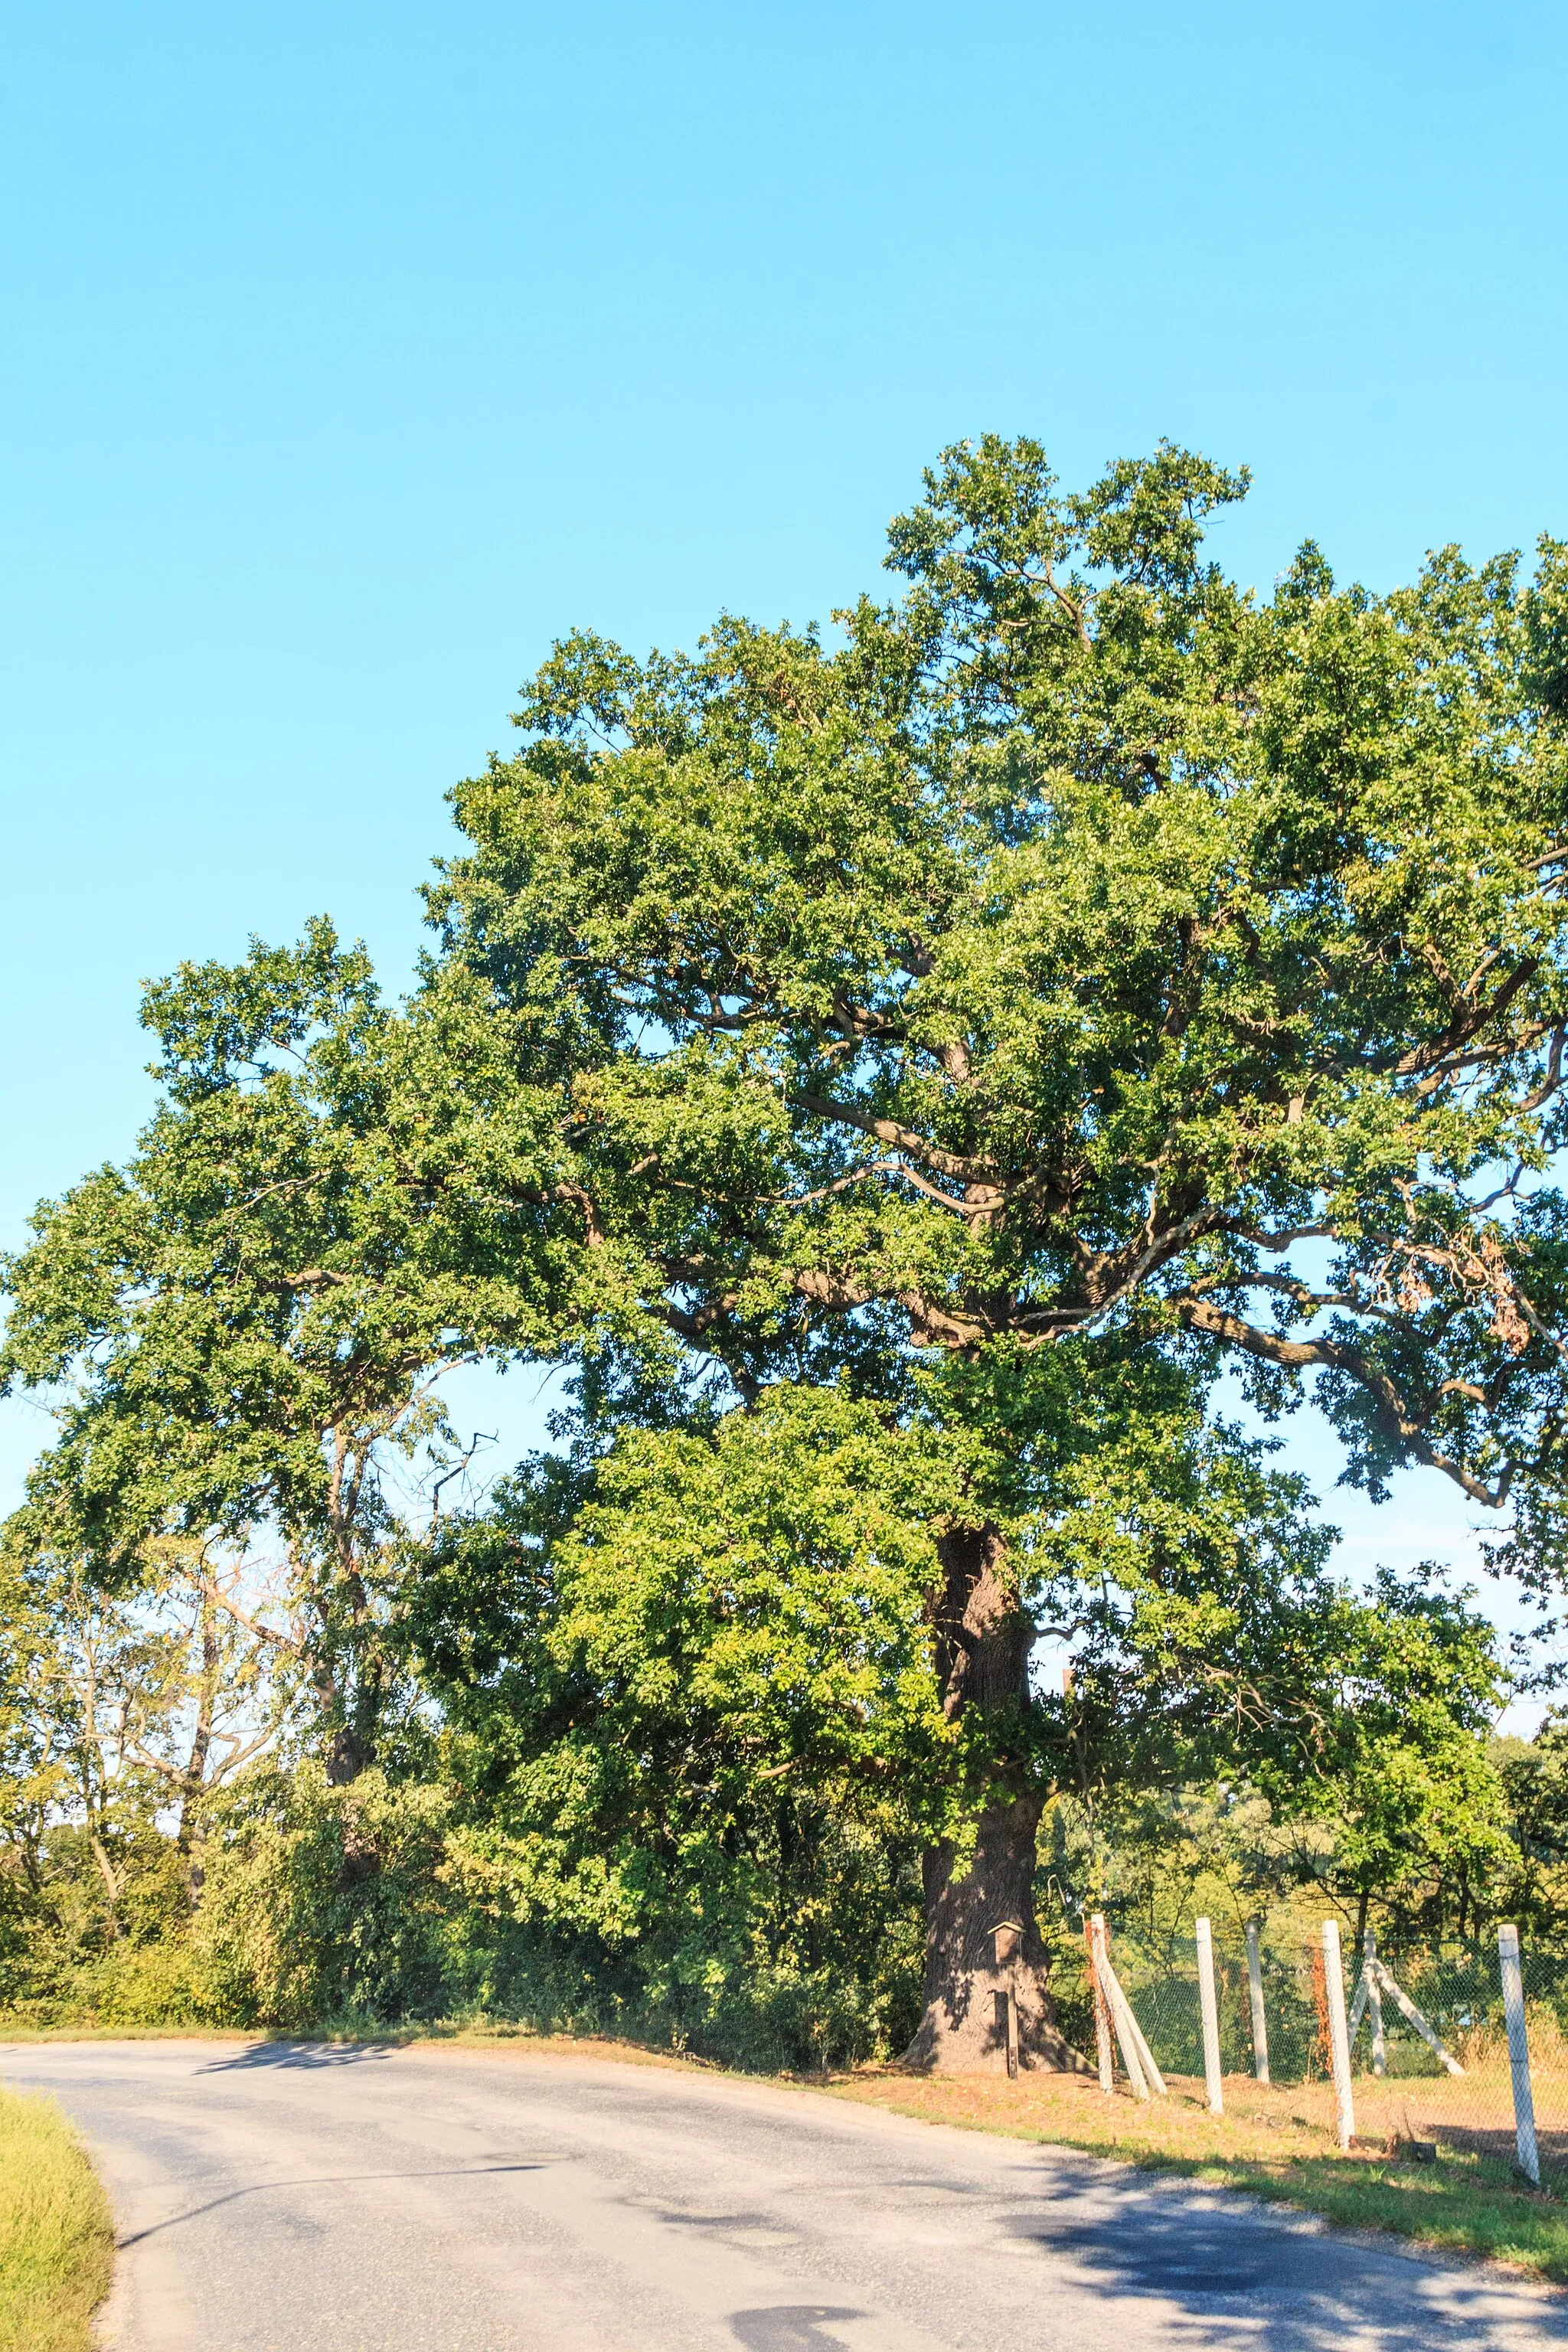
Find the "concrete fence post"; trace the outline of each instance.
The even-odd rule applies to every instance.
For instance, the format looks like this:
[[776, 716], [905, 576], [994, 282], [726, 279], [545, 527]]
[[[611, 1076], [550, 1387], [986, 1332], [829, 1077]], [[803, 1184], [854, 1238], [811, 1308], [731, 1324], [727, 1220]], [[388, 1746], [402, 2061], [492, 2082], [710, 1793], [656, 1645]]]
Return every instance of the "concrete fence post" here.
[[1540, 2163], [1533, 2109], [1522, 1983], [1520, 1940], [1516, 1924], [1500, 1925], [1498, 1931], [1500, 1967], [1504, 2004], [1516, 2125], [1516, 2145], [1519, 2168], [1535, 2185], [1540, 2186]]
[[1342, 2150], [1349, 2150], [1355, 2130], [1340, 1930], [1336, 1920], [1324, 1919], [1321, 1931], [1326, 1994], [1329, 2015], [1331, 2066], [1335, 2095], [1337, 2138]]
[[1211, 1924], [1206, 1916], [1195, 1920], [1195, 1937], [1205, 2079], [1209, 2113], [1217, 2116], [1224, 2114], [1223, 2084]]
[[1258, 1922], [1248, 1921], [1246, 1927], [1252, 2034], [1255, 2056], [1255, 2074], [1258, 2081], [1267, 2085], [1270, 2081], [1267, 2023], [1264, 2003], [1260, 1956], [1260, 1940]]
[[1372, 2063], [1374, 2075], [1382, 2078], [1386, 2073], [1386, 2051], [1374, 1929], [1369, 1927], [1363, 1931], [1363, 1969], [1367, 1990], [1367, 2009], [1372, 2038]]

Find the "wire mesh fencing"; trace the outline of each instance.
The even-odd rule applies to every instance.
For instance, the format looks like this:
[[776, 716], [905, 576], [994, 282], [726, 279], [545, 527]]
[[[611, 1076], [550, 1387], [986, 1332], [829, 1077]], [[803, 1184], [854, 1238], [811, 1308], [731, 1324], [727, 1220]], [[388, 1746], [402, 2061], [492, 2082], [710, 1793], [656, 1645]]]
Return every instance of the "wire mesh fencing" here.
[[[1520, 1940], [1520, 1962], [1535, 2168], [1520, 2137], [1516, 2084], [1520, 2046], [1510, 2051], [1499, 1942], [1497, 1937], [1433, 1948], [1344, 1949], [1342, 1969], [1356, 2138], [1398, 2148], [1417, 2159], [1437, 2152], [1509, 2179], [1537, 2168], [1541, 2186], [1568, 2194], [1568, 1951]], [[1215, 1921], [1211, 1938], [1226, 2108], [1264, 2114], [1269, 2108], [1330, 2128], [1335, 2113], [1331, 2018], [1323, 1939], [1263, 1924], [1251, 1956], [1242, 1928]], [[1205, 2061], [1197, 1940], [1176, 1935], [1155, 1941], [1112, 1922], [1111, 1946], [1117, 1977], [1163, 2075], [1203, 2080]], [[1254, 1985], [1261, 1997], [1260, 2031], [1254, 2031]]]

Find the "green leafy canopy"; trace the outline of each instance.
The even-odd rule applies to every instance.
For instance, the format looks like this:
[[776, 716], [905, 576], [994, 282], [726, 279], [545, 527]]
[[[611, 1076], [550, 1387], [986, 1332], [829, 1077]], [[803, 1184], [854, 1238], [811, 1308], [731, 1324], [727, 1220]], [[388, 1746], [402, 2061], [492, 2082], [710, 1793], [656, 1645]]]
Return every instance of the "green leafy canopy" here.
[[648, 1311], [719, 1363], [743, 1397], [777, 1374], [894, 1381], [904, 1344], [972, 1356], [1121, 1328], [1161, 1349], [1239, 1357], [1270, 1410], [1309, 1372], [1373, 1491], [1401, 1462], [1436, 1466], [1482, 1505], [1517, 1507], [1525, 1563], [1555, 1557], [1563, 1207], [1550, 1173], [1562, 1124], [1565, 819], [1561, 625], [1568, 551], [1545, 540], [1532, 584], [1506, 556], [1474, 571], [1447, 549], [1407, 591], [1342, 590], [1309, 545], [1262, 604], [1205, 558], [1202, 527], [1246, 482], [1169, 446], [1068, 497], [1030, 440], [952, 448], [889, 539], [905, 595], [839, 614], [840, 641], [723, 618], [693, 656], [634, 658], [589, 635], [559, 646], [516, 714], [527, 744], [454, 796], [471, 845], [434, 896], [448, 955], [518, 1019], [522, 1075], [560, 1087], [584, 1242], [630, 1253]]

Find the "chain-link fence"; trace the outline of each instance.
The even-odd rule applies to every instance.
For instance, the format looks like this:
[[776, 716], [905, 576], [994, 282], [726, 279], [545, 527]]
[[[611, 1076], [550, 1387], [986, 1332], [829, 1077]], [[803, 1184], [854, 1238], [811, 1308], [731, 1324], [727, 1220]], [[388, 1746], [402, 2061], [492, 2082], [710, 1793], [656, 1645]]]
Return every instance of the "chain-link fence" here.
[[[1345, 1950], [1342, 1960], [1356, 2137], [1421, 2157], [1436, 2150], [1501, 2177], [1515, 2178], [1521, 2154], [1500, 1948], [1495, 1935], [1487, 1940], [1428, 1949]], [[1240, 1927], [1211, 1924], [1226, 2110], [1266, 2116], [1270, 2109], [1331, 2130], [1335, 2124], [1331, 2011], [1323, 1939], [1300, 1935], [1299, 1919], [1283, 1934], [1263, 1921], [1253, 1954]], [[1203, 2082], [1205, 2073], [1196, 1938], [1188, 1935], [1153, 1940], [1111, 1920], [1110, 1939], [1115, 1972], [1162, 2073]], [[1568, 2194], [1568, 1951], [1533, 1945], [1521, 1938], [1523, 2013], [1541, 2184]], [[1263, 2035], [1253, 2031], [1253, 1983], [1262, 1997]]]

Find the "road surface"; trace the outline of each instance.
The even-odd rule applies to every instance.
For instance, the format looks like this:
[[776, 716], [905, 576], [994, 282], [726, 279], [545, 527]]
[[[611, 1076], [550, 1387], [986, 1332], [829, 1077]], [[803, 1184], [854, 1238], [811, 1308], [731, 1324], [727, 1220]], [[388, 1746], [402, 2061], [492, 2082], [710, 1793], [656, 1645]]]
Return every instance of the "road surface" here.
[[1310, 2221], [1061, 2150], [925, 2125], [798, 2090], [567, 2055], [185, 2042], [0, 2047], [4, 2080], [54, 2092], [88, 2138], [114, 2197], [122, 2252], [105, 2335], [117, 2352], [1510, 2352], [1568, 2343], [1568, 2299], [1489, 2273], [1330, 2234]]

